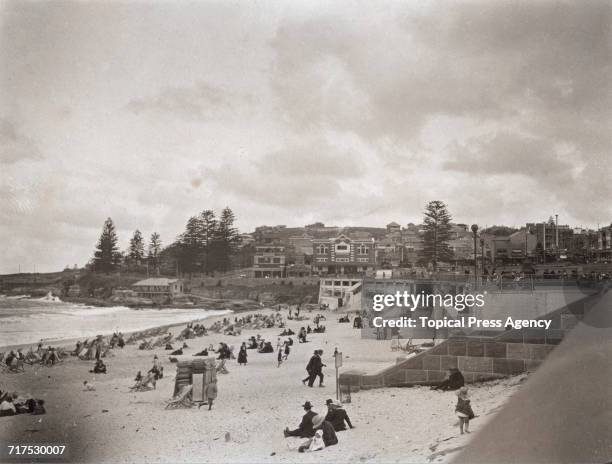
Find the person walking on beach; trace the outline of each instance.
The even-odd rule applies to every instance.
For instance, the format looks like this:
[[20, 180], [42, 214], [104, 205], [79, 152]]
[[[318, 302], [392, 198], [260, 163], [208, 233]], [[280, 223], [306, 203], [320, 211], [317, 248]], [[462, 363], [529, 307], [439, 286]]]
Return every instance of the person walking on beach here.
[[319, 377], [319, 387], [324, 387], [323, 383], [324, 375], [322, 369], [325, 365], [323, 363], [321, 358], [322, 350], [315, 350], [313, 355], [311, 358], [307, 367], [307, 371], [309, 372], [308, 385], [309, 387], [313, 387], [314, 382], [317, 376]]
[[327, 366], [322, 362], [322, 360], [323, 350], [317, 350], [316, 354], [317, 356], [317, 362], [316, 360], [315, 367], [314, 376], [312, 380], [314, 382], [315, 379], [318, 375], [319, 379], [319, 387], [324, 387], [323, 383], [324, 377], [324, 375], [322, 371], [322, 368]]
[[243, 342], [239, 351], [238, 357], [238, 361], [239, 365], [246, 365], [247, 363], [247, 350], [246, 343]]
[[314, 383], [313, 371], [313, 367], [316, 362], [315, 358], [316, 356], [317, 351], [315, 350], [308, 363], [306, 367], [306, 372], [307, 370], [308, 375], [306, 378], [302, 379], [302, 382], [305, 386], [307, 381], [308, 382], [310, 387], [312, 387], [312, 385], [310, 381], [312, 377]]
[[470, 433], [469, 428], [469, 423], [470, 419], [474, 418], [475, 416], [471, 406], [467, 387], [461, 387], [457, 393], [458, 399], [455, 410], [456, 414], [459, 419], [459, 425], [461, 434], [468, 433]]
[[217, 383], [216, 379], [213, 379], [206, 387], [205, 392], [207, 403], [209, 407], [208, 409], [209, 411], [212, 409], [213, 401], [217, 398], [218, 390]]
[[278, 347], [277, 360], [277, 367], [280, 367], [283, 361], [283, 351], [282, 346], [280, 346]]

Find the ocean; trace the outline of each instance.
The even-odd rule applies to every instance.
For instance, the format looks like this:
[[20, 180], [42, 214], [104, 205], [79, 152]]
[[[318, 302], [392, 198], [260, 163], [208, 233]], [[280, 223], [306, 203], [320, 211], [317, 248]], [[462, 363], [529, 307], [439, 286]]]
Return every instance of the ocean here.
[[106, 335], [118, 331], [125, 333], [165, 325], [185, 323], [195, 320], [231, 313], [231, 310], [211, 310], [191, 308], [187, 309], [146, 309], [136, 310], [121, 306], [111, 307], [94, 307], [63, 302], [57, 300], [51, 301], [45, 298], [31, 299], [24, 296], [18, 297], [9, 297], [0, 295], [0, 346], [6, 346], [31, 343], [36, 343], [42, 340], [47, 343], [65, 339], [88, 338], [100, 334]]

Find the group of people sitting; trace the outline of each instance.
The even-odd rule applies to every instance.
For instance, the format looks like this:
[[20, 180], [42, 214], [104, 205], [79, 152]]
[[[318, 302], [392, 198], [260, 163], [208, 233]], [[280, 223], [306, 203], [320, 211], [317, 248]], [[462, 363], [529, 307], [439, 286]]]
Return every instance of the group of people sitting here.
[[103, 359], [97, 359], [92, 370], [88, 371], [91, 373], [102, 374], [106, 374], [107, 372], [107, 367], [103, 361], [101, 360]]
[[346, 424], [350, 429], [354, 428], [342, 404], [336, 400], [329, 399], [326, 401], [327, 411], [327, 415], [318, 414], [312, 410], [313, 407], [310, 401], [306, 401], [302, 406], [305, 412], [299, 425], [295, 430], [289, 430], [288, 426], [283, 432], [285, 437], [294, 437], [307, 438], [308, 440], [298, 447], [298, 452], [311, 452], [320, 450], [338, 443], [337, 432], [346, 430]]
[[45, 401], [41, 399], [28, 398], [20, 397], [18, 393], [16, 392], [9, 393], [0, 391], [0, 417], [9, 416], [13, 416], [19, 414], [28, 414], [39, 415], [47, 413], [44, 406]]
[[6, 366], [9, 371], [15, 372], [24, 371], [24, 366], [25, 358], [21, 350], [22, 349], [18, 349], [16, 353], [13, 349], [9, 353], [5, 358], [3, 353], [2, 356], [2, 361]]
[[125, 341], [122, 333], [120, 332], [114, 332], [112, 336], [109, 343], [111, 349], [114, 349], [116, 345], [117, 346], [122, 349], [125, 345]]

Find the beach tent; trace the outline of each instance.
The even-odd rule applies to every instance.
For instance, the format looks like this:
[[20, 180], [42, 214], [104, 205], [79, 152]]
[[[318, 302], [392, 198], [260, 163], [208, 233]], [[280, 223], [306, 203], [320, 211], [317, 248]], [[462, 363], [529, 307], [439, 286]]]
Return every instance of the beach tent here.
[[[182, 390], [184, 386], [192, 385], [194, 393], [198, 393], [198, 398], [193, 397], [192, 399], [194, 402], [206, 400], [200, 397], [205, 390], [207, 385], [214, 380], [216, 380], [216, 367], [214, 357], [177, 362], [177, 372], [175, 380], [174, 397]], [[194, 385], [195, 382], [199, 385]]]

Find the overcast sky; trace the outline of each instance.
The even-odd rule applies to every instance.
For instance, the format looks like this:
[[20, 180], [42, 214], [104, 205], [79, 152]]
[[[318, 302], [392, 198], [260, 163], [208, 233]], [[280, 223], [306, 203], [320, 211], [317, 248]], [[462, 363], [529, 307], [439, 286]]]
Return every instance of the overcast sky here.
[[544, 220], [557, 212], [563, 224], [594, 226], [612, 222], [611, 85], [611, 1], [515, 1], [449, 2], [315, 1], [123, 2], [29, 2], [1, 0], [0, 65], [0, 272], [51, 270], [88, 262], [104, 221], [109, 215], [116, 222], [123, 248], [136, 227], [147, 236], [158, 230], [165, 244], [172, 242], [190, 216], [206, 208], [232, 207], [243, 232], [261, 224], [299, 226], [319, 220], [331, 225], [383, 226], [389, 222], [419, 222], [427, 200], [445, 200], [456, 222], [515, 225]]

